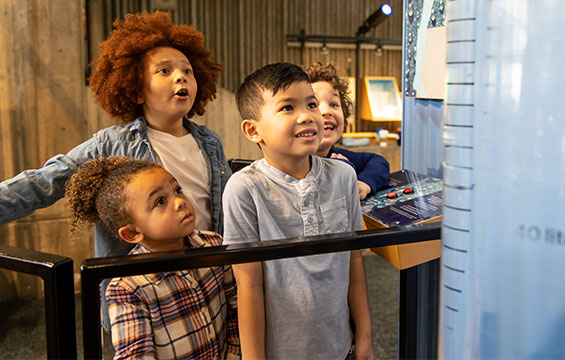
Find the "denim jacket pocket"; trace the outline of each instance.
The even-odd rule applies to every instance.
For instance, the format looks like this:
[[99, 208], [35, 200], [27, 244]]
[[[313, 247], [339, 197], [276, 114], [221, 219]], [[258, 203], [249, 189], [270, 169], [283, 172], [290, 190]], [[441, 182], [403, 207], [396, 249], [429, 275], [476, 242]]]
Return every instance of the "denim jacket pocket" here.
[[324, 222], [326, 233], [339, 233], [347, 231], [350, 229], [350, 224], [349, 215], [347, 209], [347, 201], [345, 196], [321, 205], [321, 210]]

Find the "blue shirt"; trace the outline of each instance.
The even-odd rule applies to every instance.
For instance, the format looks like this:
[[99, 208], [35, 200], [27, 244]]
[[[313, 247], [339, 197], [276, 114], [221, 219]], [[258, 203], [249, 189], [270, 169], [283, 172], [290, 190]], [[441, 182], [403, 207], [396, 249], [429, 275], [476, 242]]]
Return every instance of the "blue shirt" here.
[[357, 179], [367, 184], [371, 188], [371, 192], [374, 192], [388, 182], [390, 173], [389, 164], [385, 158], [377, 154], [368, 152], [356, 152], [332, 146], [326, 158], [330, 158], [333, 153], [341, 154], [348, 158], [349, 161], [341, 160], [352, 166], [355, 170], [357, 175]]

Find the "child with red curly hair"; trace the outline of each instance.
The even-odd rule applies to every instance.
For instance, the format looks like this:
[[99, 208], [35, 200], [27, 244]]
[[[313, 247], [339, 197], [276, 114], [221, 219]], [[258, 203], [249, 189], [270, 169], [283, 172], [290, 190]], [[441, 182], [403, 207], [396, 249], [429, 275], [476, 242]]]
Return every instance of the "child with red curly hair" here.
[[[125, 125], [109, 127], [98, 132], [91, 138], [68, 152], [49, 159], [41, 169], [24, 171], [13, 178], [0, 183], [0, 225], [30, 214], [36, 209], [49, 206], [64, 196], [65, 183], [77, 170], [82, 163], [101, 156], [127, 156], [159, 164], [171, 173], [186, 191], [199, 216], [195, 227], [201, 230], [212, 230], [222, 234], [221, 196], [231, 172], [226, 160], [221, 140], [216, 133], [191, 121], [192, 115], [204, 113], [206, 103], [214, 98], [221, 65], [212, 61], [212, 52], [204, 49], [204, 36], [189, 25], [175, 25], [168, 13], [156, 13], [129, 14], [124, 21], [116, 20], [110, 37], [101, 43], [98, 59], [91, 64], [93, 71], [89, 81], [97, 102], [107, 113], [122, 120]], [[120, 241], [97, 224], [95, 228], [95, 253], [97, 257], [127, 254], [132, 247]]]
[[[116, 156], [123, 155], [160, 164], [175, 176], [187, 191], [194, 194], [191, 199], [202, 219], [197, 224], [198, 229], [222, 232], [221, 194], [230, 173], [219, 136], [207, 128], [194, 123], [190, 119], [194, 114], [203, 115], [207, 102], [215, 97], [217, 80], [222, 66], [211, 60], [212, 52], [204, 49], [204, 36], [189, 25], [175, 25], [167, 13], [128, 14], [124, 22], [117, 19], [110, 37], [99, 45], [99, 58], [92, 63], [93, 71], [89, 81], [97, 103], [109, 114], [120, 119], [128, 125], [114, 126], [102, 130], [64, 155], [58, 155], [48, 160], [42, 169], [24, 171], [13, 178], [0, 183], [0, 223], [5, 223], [27, 215], [37, 209], [49, 206], [64, 196], [64, 184], [83, 162], [101, 156]], [[95, 244], [96, 256], [122, 255], [128, 252], [116, 239], [97, 226]]]

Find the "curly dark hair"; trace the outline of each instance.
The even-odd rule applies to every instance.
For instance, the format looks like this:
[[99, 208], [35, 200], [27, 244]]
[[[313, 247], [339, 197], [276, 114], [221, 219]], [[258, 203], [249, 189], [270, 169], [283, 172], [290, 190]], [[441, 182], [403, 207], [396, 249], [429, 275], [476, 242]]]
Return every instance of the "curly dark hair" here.
[[118, 157], [103, 157], [89, 160], [81, 165], [67, 182], [65, 195], [68, 200], [68, 208], [71, 212], [71, 231], [75, 230], [79, 224], [84, 222], [101, 224], [106, 230], [117, 237], [119, 228], [132, 222], [125, 205], [126, 201], [124, 190], [133, 177], [143, 171], [160, 167], [153, 163], [123, 156]]
[[154, 13], [128, 14], [125, 21], [117, 20], [113, 24], [115, 28], [107, 39], [99, 44], [99, 57], [89, 65], [93, 70], [89, 80], [90, 86], [95, 95], [96, 102], [111, 116], [120, 118], [123, 122], [129, 122], [143, 114], [141, 105], [136, 103], [142, 92], [143, 84], [144, 54], [157, 47], [168, 46], [181, 51], [191, 63], [198, 88], [197, 94], [193, 106], [187, 115], [190, 119], [194, 114], [204, 115], [206, 102], [215, 98], [217, 81], [221, 71], [222, 65], [211, 60], [213, 53], [204, 48], [204, 35], [188, 25], [175, 25], [168, 13], [158, 11]]
[[304, 69], [308, 76], [309, 82], [313, 83], [321, 81], [325, 81], [331, 84], [335, 90], [339, 92], [341, 106], [344, 114], [344, 119], [346, 119], [353, 113], [353, 104], [351, 99], [349, 96], [350, 91], [348, 87], [348, 81], [345, 79], [340, 77], [334, 65], [330, 63], [324, 64], [320, 62], [315, 62]]

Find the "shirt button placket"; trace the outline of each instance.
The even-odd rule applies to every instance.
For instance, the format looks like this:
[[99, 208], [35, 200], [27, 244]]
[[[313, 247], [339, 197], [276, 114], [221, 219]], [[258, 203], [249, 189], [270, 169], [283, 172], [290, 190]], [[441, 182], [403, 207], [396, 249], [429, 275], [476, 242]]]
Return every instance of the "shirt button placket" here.
[[316, 214], [313, 203], [312, 199], [313, 195], [310, 189], [310, 185], [308, 181], [301, 181], [299, 184], [299, 192], [301, 196], [302, 210], [302, 215], [304, 230], [304, 236], [312, 236], [318, 234], [316, 219]]
[[205, 324], [207, 324], [206, 329], [208, 339], [213, 339], [214, 337], [214, 332], [213, 325], [211, 322], [211, 318], [207, 309], [205, 307], [201, 312], [201, 314]]

